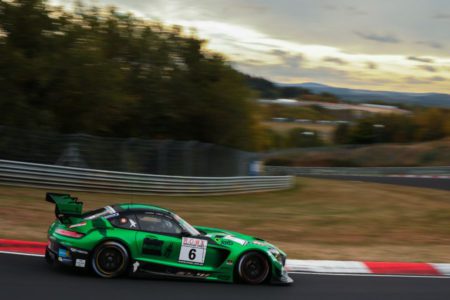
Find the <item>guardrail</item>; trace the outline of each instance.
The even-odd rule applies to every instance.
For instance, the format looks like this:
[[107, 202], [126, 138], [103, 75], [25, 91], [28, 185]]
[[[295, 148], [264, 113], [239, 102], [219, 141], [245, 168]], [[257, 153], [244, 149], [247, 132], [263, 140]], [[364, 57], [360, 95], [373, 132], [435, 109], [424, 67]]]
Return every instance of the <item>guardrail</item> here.
[[376, 167], [300, 167], [271, 166], [265, 166], [265, 173], [269, 175], [312, 175], [316, 176], [325, 175], [344, 175], [367, 176], [378, 176], [401, 175], [441, 175], [446, 176], [450, 175], [450, 167]]
[[7, 184], [62, 190], [135, 194], [196, 195], [216, 195], [246, 193], [287, 189], [294, 186], [294, 176], [266, 176], [244, 177], [191, 177], [156, 175], [87, 169], [49, 165], [12, 161], [0, 160], [0, 183]]

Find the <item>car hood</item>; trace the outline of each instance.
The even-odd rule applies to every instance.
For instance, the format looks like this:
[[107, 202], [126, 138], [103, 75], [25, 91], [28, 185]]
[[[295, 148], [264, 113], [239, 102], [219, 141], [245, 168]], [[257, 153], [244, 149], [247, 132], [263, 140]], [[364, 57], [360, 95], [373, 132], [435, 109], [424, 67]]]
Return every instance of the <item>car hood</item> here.
[[232, 242], [235, 246], [236, 244], [241, 246], [254, 245], [258, 247], [266, 248], [267, 251], [272, 248], [281, 251], [285, 256], [285, 253], [275, 246], [262, 239], [255, 237], [236, 232], [222, 229], [205, 227], [201, 226], [195, 226], [196, 229], [203, 233], [217, 242], [223, 245], [227, 245], [227, 242]]

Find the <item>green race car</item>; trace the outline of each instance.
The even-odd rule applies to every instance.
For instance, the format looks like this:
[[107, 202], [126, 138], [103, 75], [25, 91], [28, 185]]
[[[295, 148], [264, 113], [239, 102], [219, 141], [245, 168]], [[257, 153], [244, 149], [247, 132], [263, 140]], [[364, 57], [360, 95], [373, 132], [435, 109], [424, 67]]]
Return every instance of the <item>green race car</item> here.
[[105, 278], [111, 278], [126, 274], [134, 274], [143, 273], [155, 276], [182, 278], [193, 278], [212, 281], [237, 282], [252, 284], [260, 284], [266, 282], [288, 284], [293, 282], [285, 270], [286, 255], [283, 251], [261, 239], [225, 230], [191, 225], [169, 210], [156, 206], [140, 204], [118, 204], [83, 213], [82, 209], [83, 203], [67, 194], [47, 193], [46, 200], [55, 204], [55, 214], [57, 219], [48, 230], [48, 244], [45, 257], [49, 263], [72, 266], [76, 268], [91, 269], [98, 275]]

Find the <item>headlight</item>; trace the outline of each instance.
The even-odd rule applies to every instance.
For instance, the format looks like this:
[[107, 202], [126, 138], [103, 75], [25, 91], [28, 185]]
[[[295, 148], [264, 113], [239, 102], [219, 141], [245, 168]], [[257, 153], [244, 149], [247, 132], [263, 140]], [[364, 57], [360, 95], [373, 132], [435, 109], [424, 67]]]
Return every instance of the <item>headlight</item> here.
[[269, 251], [272, 256], [279, 262], [282, 264], [282, 256], [281, 254], [277, 249], [271, 248]]

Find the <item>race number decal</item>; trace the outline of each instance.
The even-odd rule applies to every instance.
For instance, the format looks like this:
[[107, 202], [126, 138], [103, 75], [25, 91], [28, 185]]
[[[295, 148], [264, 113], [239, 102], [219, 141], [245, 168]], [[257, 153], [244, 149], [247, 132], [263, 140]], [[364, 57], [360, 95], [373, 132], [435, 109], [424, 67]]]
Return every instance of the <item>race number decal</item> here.
[[203, 265], [204, 263], [208, 241], [207, 240], [197, 239], [193, 238], [183, 237], [182, 242], [182, 246], [180, 251], [179, 260], [181, 262], [195, 264], [199, 265]]

